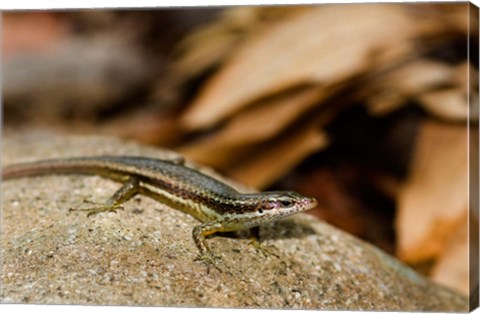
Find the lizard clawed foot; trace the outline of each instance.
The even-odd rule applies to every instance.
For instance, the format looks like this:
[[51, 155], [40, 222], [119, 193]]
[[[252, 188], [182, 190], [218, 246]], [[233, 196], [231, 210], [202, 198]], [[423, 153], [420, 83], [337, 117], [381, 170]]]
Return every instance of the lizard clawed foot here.
[[253, 238], [250, 242], [249, 244], [253, 245], [257, 251], [259, 251], [266, 257], [270, 256], [270, 255], [280, 258], [279, 255], [274, 252], [268, 247], [267, 246], [260, 243], [257, 239]]
[[218, 271], [222, 272], [221, 268], [219, 267], [221, 263], [221, 258], [212, 254], [208, 253], [204, 253], [199, 255], [193, 260], [196, 261], [200, 261], [206, 264], [208, 268], [208, 273], [209, 271], [211, 266], [215, 267]]
[[70, 207], [69, 212], [74, 211], [84, 211], [88, 212], [87, 217], [103, 212], [111, 212], [116, 213], [117, 209], [124, 210], [123, 206], [122, 206], [118, 204], [114, 204], [110, 205], [111, 204], [107, 204], [105, 205], [101, 205], [93, 207], [87, 208], [71, 208]]

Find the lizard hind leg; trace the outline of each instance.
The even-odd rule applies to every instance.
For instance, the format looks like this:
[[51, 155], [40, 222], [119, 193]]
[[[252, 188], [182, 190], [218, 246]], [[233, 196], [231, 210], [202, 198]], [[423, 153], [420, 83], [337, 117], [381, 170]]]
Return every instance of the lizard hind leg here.
[[103, 204], [96, 204], [95, 206], [87, 208], [70, 208], [69, 211], [84, 211], [88, 212], [87, 217], [103, 212], [116, 212], [117, 209], [123, 209], [123, 206], [121, 204], [127, 201], [132, 197], [139, 192], [139, 182], [138, 178], [132, 177], [118, 190]]

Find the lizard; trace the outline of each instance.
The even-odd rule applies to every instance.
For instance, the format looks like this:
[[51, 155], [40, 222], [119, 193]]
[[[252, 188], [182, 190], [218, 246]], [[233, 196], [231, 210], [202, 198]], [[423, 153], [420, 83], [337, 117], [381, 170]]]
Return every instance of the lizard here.
[[107, 211], [113, 212], [122, 208], [122, 204], [138, 193], [148, 196], [173, 208], [185, 212], [201, 222], [193, 228], [192, 236], [199, 253], [196, 259], [216, 266], [215, 260], [217, 257], [212, 254], [206, 241], [207, 237], [219, 232], [228, 232], [255, 228], [266, 223], [313, 208], [318, 204], [314, 197], [307, 197], [292, 191], [272, 191], [252, 193], [242, 193], [222, 182], [197, 170], [186, 166], [183, 157], [175, 159], [158, 159], [136, 156], [92, 156], [51, 159], [8, 165], [2, 169], [2, 178], [6, 180], [20, 177], [59, 174], [75, 174], [98, 175], [124, 184], [106, 202], [90, 208], [74, 209], [88, 212], [87, 216]]

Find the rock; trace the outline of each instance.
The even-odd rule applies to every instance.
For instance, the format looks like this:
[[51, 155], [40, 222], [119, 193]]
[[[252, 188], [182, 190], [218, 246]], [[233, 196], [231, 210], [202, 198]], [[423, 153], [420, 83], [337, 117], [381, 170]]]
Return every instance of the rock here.
[[[114, 213], [103, 213], [87, 218], [84, 212], [68, 212], [71, 207], [89, 206], [84, 201], [102, 202], [118, 188], [118, 184], [96, 176], [70, 175], [54, 175], [11, 180], [2, 183], [2, 283], [1, 298], [4, 303], [81, 304], [222, 307], [242, 307], [347, 310], [432, 311], [468, 311], [468, 302], [465, 297], [433, 283], [379, 250], [306, 214], [301, 214], [261, 227], [261, 239], [277, 256], [258, 253], [245, 235], [235, 237], [215, 236], [208, 240], [214, 254], [222, 257], [222, 272], [193, 260], [198, 253], [191, 236], [192, 228], [199, 223], [192, 217], [143, 196], [138, 196], [125, 204], [125, 210]], [[2, 164], [60, 156], [122, 154], [168, 157], [173, 153], [109, 138], [60, 138], [38, 133], [30, 136], [16, 135], [4, 139]]]

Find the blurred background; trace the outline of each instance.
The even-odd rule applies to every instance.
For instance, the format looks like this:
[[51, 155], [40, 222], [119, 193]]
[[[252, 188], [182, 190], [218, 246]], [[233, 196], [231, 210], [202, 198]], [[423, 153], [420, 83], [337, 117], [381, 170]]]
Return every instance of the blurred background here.
[[468, 214], [469, 128], [478, 129], [478, 100], [478, 11], [467, 3], [431, 3], [427, 4], [359, 4], [300, 6], [258, 6], [172, 9], [3, 12], [2, 19], [3, 136], [18, 132], [48, 131], [60, 134], [109, 135], [176, 150], [187, 157], [211, 166], [225, 175], [261, 190], [293, 190], [317, 198], [320, 205], [309, 213], [392, 254], [434, 280], [462, 293], [468, 294]]

